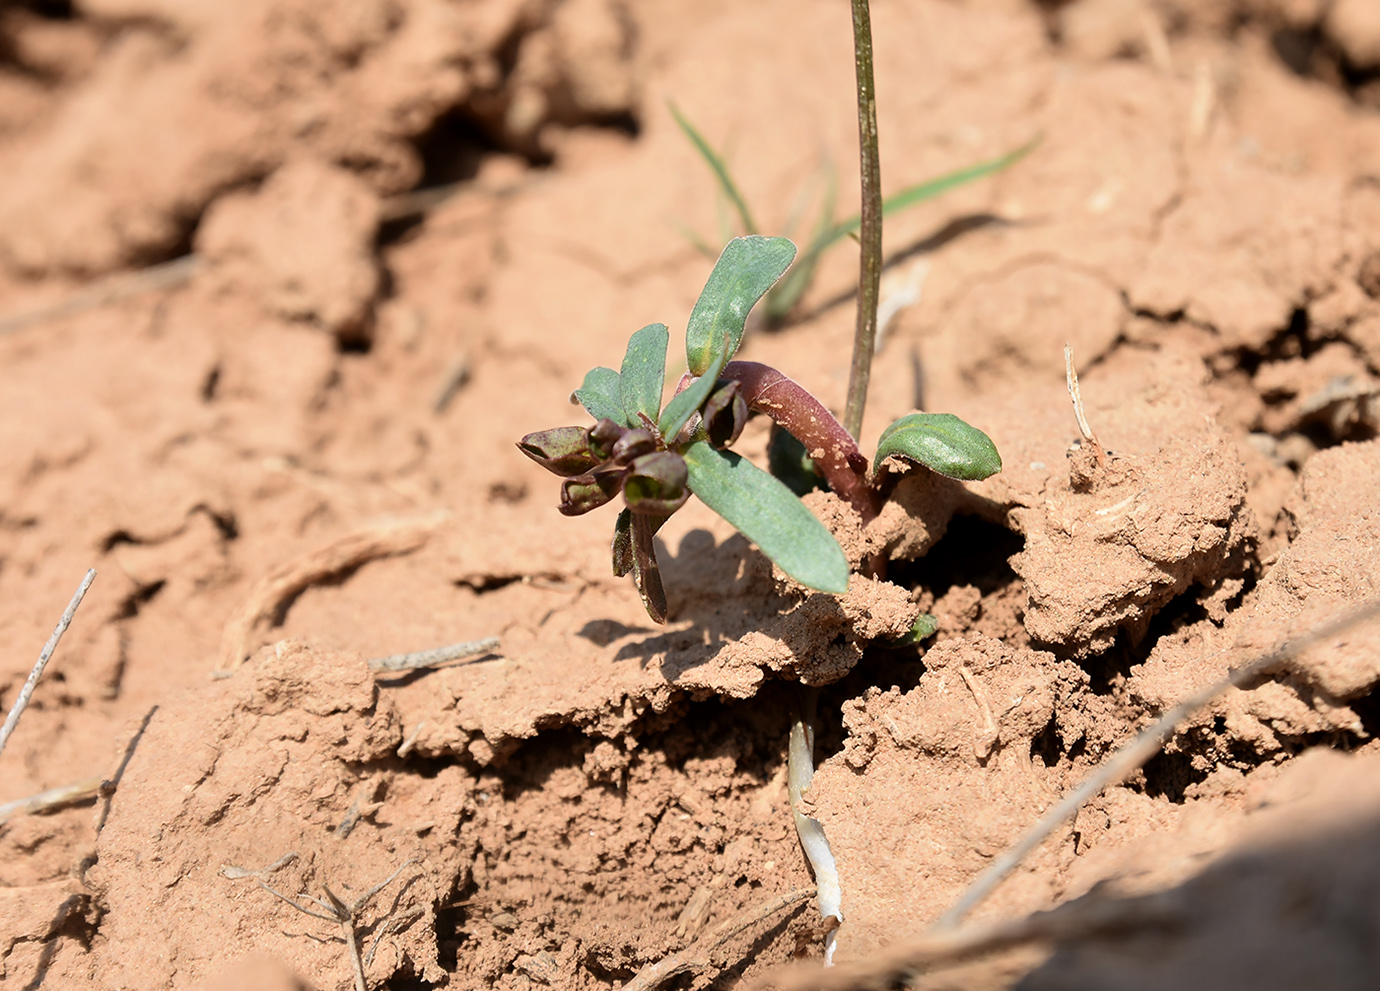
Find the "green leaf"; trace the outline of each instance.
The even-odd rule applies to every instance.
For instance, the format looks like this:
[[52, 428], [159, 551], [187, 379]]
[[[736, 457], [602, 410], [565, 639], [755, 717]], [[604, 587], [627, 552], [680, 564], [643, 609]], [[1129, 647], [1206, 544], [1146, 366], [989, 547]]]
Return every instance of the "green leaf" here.
[[812, 588], [837, 594], [847, 592], [849, 573], [848, 562], [835, 538], [813, 513], [778, 480], [732, 451], [719, 451], [705, 441], [695, 441], [682, 452], [689, 470], [689, 488], [709, 507], [742, 532], [790, 576]]
[[810, 457], [804, 444], [778, 424], [773, 422], [768, 443], [768, 465], [770, 472], [798, 496], [803, 496], [812, 491], [827, 489], [827, 484]]
[[[1003, 170], [1026, 156], [1044, 139], [1038, 136], [1022, 146], [999, 157], [975, 164], [905, 188], [885, 198], [882, 205], [883, 216], [893, 214], [975, 180]], [[858, 230], [861, 223], [860, 215], [853, 215], [823, 233], [810, 245], [809, 253], [819, 252]]]
[[641, 426], [640, 422], [629, 423], [623, 408], [619, 373], [609, 368], [600, 366], [591, 370], [586, 374], [581, 387], [574, 392], [574, 397], [596, 420], [608, 419], [625, 426]]
[[821, 241], [834, 226], [834, 214], [837, 198], [837, 184], [835, 174], [831, 167], [828, 171], [823, 198], [809, 247], [797, 259], [796, 263], [768, 293], [763, 303], [765, 318], [769, 326], [780, 324], [789, 314], [812, 283], [824, 250], [829, 245]]
[[740, 345], [749, 311], [789, 267], [796, 254], [796, 247], [789, 239], [752, 235], [731, 240], [721, 254], [689, 318], [686, 336], [686, 351], [690, 374], [703, 375], [719, 351], [725, 349], [729, 358]]
[[733, 204], [738, 213], [745, 233], [755, 234], [757, 229], [746, 202], [733, 180], [726, 164], [696, 128], [681, 113], [674, 103], [668, 100], [666, 105], [679, 127], [714, 173], [722, 191]]
[[920, 643], [937, 632], [938, 626], [937, 618], [933, 614], [921, 613], [917, 618], [910, 631], [898, 638], [886, 642], [886, 646], [901, 647], [915, 645]]
[[719, 375], [727, 361], [728, 351], [722, 348], [704, 374], [684, 390], [671, 399], [662, 412], [657, 428], [667, 443], [671, 443], [689, 421], [692, 415], [704, 405], [715, 388]]
[[913, 413], [901, 418], [888, 427], [881, 435], [874, 463], [875, 472], [888, 457], [897, 456], [925, 466], [944, 475], [961, 480], [981, 480], [1000, 471], [1003, 465], [997, 447], [988, 436], [953, 414], [941, 413]]
[[670, 334], [664, 324], [657, 323], [646, 326], [634, 333], [629, 341], [621, 367], [620, 380], [621, 405], [628, 422], [635, 427], [642, 425], [639, 412], [655, 423], [660, 406], [665, 376], [666, 355]]
[[[840, 240], [855, 235], [862, 223], [858, 214], [837, 223], [830, 222], [821, 226], [800, 257], [796, 266], [772, 291], [766, 303], [766, 318], [773, 324], [784, 319], [810, 285], [822, 254]], [[952, 189], [1008, 168], [1031, 152], [1043, 139], [1038, 136], [1025, 145], [1001, 156], [907, 187], [884, 199], [881, 213], [887, 217], [942, 194]], [[828, 217], [834, 207], [829, 200], [822, 216]]]

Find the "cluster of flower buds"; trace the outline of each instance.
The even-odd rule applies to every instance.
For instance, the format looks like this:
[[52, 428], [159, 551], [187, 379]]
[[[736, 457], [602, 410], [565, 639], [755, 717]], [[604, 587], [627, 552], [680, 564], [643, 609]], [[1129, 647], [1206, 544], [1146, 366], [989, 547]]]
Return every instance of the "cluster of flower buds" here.
[[[688, 500], [688, 472], [683, 456], [668, 447], [651, 422], [631, 429], [605, 417], [591, 427], [559, 427], [526, 435], [517, 445], [522, 452], [548, 470], [566, 479], [561, 488], [560, 512], [568, 516], [581, 515], [608, 503], [621, 492], [628, 507], [634, 513], [667, 517]], [[722, 382], [705, 403], [692, 434], [705, 437], [714, 447], [724, 448], [738, 439], [749, 414], [737, 382]]]

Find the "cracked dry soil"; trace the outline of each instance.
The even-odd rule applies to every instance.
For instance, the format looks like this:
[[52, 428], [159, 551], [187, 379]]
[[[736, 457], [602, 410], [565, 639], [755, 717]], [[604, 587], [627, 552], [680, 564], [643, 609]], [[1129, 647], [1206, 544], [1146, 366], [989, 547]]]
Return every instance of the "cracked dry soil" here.
[[[855, 577], [846, 597], [806, 594], [697, 504], [662, 531], [671, 622], [654, 629], [630, 584], [608, 574], [609, 517], [559, 518], [553, 486], [512, 445], [526, 431], [576, 419], [565, 398], [588, 366], [615, 362], [636, 326], [684, 320], [710, 266], [680, 231], [718, 240], [714, 186], [664, 108], [672, 98], [730, 157], [765, 227], [785, 231], [802, 190], [836, 172], [842, 211], [857, 199], [848, 5], [832, 0], [735, 3], [631, 0], [0, 1], [0, 693], [8, 706], [78, 577], [91, 566], [100, 576], [0, 764], [0, 802], [91, 778], [120, 779], [100, 799], [0, 823], [0, 973], [12, 988], [345, 988], [352, 976], [339, 929], [295, 912], [244, 872], [295, 898], [329, 888], [348, 903], [411, 861], [358, 917], [373, 988], [612, 989], [722, 921], [811, 882], [789, 819], [783, 754], [800, 682], [820, 688], [819, 767], [807, 801], [833, 841], [845, 897], [837, 960], [856, 961], [924, 928], [1046, 809], [1157, 714], [1250, 656], [1380, 593], [1380, 25], [1368, 0], [877, 0], [874, 9], [884, 182], [893, 189], [1044, 137], [1012, 170], [887, 221], [887, 293], [924, 289], [894, 320], [877, 360], [864, 442], [912, 407], [957, 412], [995, 438], [1007, 468], [979, 485], [908, 474], [887, 511], [864, 531], [832, 496], [809, 499], [852, 555], [886, 554], [889, 582]], [[920, 988], [1365, 988], [1377, 982], [1380, 868], [1380, 635], [1372, 626], [1323, 645], [1189, 719], [1145, 769], [1083, 807], [977, 914], [1000, 920], [1077, 899], [1177, 898], [1178, 919], [990, 955], [916, 977]], [[752, 329], [744, 348], [842, 406], [857, 256], [841, 246], [784, 329]], [[821, 927], [804, 904], [730, 941], [713, 967], [678, 987], [745, 987], [783, 963], [820, 956]], [[494, 653], [422, 674], [374, 676], [364, 659], [490, 636]], [[1071, 342], [1104, 462], [1082, 445], [1064, 387], [1063, 344]], [[924, 609], [938, 616], [939, 634], [920, 649], [887, 646]], [[741, 448], [762, 457], [766, 431], [752, 424]]]

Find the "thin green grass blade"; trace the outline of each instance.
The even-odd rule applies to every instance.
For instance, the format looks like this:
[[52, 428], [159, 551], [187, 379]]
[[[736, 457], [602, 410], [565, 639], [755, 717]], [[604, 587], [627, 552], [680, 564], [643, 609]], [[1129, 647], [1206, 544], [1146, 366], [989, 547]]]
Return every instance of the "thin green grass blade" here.
[[600, 366], [591, 370], [586, 374], [581, 387], [574, 392], [575, 399], [597, 420], [606, 418], [625, 426], [640, 426], [640, 423], [629, 423], [623, 408], [619, 373], [609, 368]]
[[707, 241], [688, 225], [678, 220], [673, 219], [669, 222], [683, 238], [698, 252], [708, 258], [713, 259], [715, 255], [714, 250]]
[[669, 341], [669, 331], [665, 324], [656, 323], [644, 327], [633, 334], [629, 340], [620, 371], [620, 394], [621, 406], [628, 422], [634, 426], [641, 426], [640, 413], [655, 423], [660, 406], [665, 377], [666, 354]]
[[679, 110], [674, 103], [668, 100], [666, 105], [679, 127], [709, 166], [715, 175], [723, 192], [732, 203], [737, 211], [745, 232], [749, 234], [756, 234], [758, 229], [744, 198], [733, 180], [726, 164], [700, 133]]
[[719, 351], [725, 347], [730, 358], [740, 347], [748, 312], [778, 280], [795, 258], [797, 247], [787, 238], [750, 235], [733, 239], [724, 248], [689, 318], [686, 335], [686, 351], [689, 370], [693, 374], [702, 376]]
[[732, 451], [719, 451], [704, 441], [696, 441], [682, 452], [689, 471], [689, 487], [702, 501], [750, 539], [787, 574], [809, 587], [840, 595], [848, 590], [849, 565], [836, 539], [811, 511], [781, 482]]
[[1002, 466], [1000, 455], [993, 441], [984, 433], [953, 414], [943, 413], [913, 413], [901, 418], [888, 427], [881, 435], [874, 463], [874, 471], [889, 457], [897, 456], [925, 466], [948, 477], [964, 480], [981, 480], [999, 472]]
[[[1040, 135], [1013, 151], [993, 159], [946, 174], [905, 188], [883, 200], [883, 216], [890, 215], [968, 183], [1007, 168], [1029, 154], [1044, 138]], [[855, 215], [836, 224], [810, 245], [806, 253], [822, 251], [860, 228], [860, 216]]]
[[824, 195], [809, 248], [775, 286], [767, 294], [763, 303], [765, 318], [770, 325], [780, 324], [788, 315], [812, 283], [823, 248], [813, 248], [834, 226], [834, 214], [837, 197], [837, 183], [835, 171], [830, 167], [826, 173]]

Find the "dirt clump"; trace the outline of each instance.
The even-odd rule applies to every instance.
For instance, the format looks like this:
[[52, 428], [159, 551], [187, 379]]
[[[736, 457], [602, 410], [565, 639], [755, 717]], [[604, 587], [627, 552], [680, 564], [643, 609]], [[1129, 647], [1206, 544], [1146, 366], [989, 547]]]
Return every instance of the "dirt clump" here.
[[344, 340], [363, 341], [380, 281], [373, 248], [380, 220], [377, 196], [352, 173], [305, 159], [282, 166], [255, 194], [219, 198], [199, 226], [196, 248], [211, 277], [228, 291], [263, 301], [284, 318], [306, 320]]

